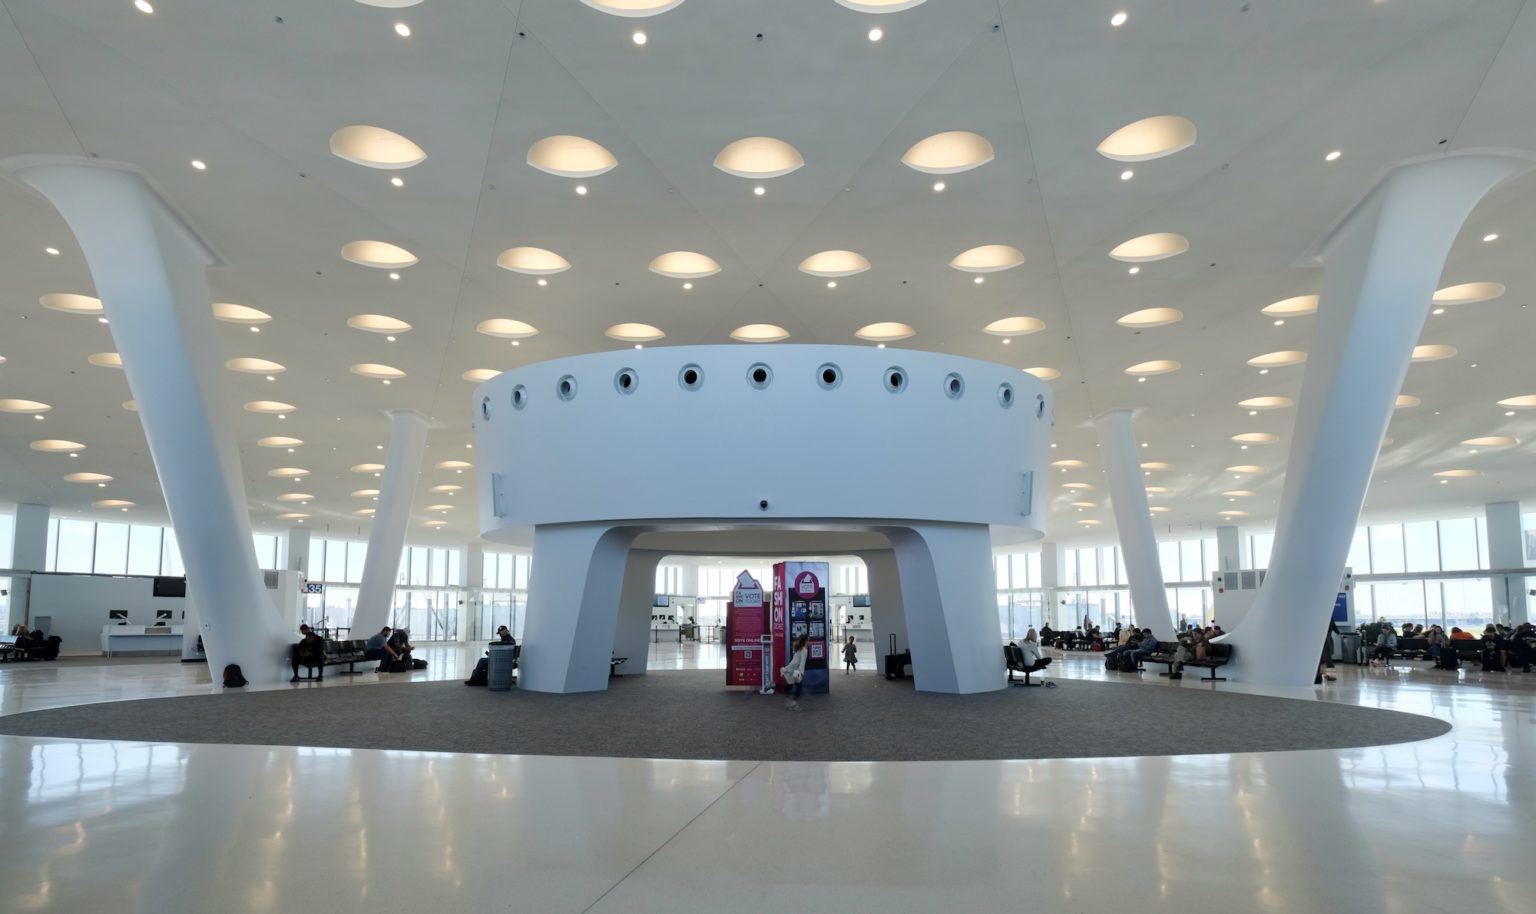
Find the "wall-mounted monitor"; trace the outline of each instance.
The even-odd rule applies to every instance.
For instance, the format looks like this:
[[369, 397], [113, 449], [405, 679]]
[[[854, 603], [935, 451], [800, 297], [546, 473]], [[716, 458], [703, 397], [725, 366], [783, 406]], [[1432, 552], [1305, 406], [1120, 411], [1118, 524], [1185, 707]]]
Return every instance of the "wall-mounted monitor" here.
[[128, 625], [128, 611], [123, 609], [114, 609], [108, 611], [109, 622], [118, 625]]
[[670, 604], [668, 594], [656, 594], [654, 597], [653, 606], [660, 607], [668, 607]]
[[157, 623], [163, 623], [168, 624], [172, 622], [174, 618], [174, 612], [171, 610], [156, 609], [155, 612], [155, 619]]
[[186, 577], [154, 577], [153, 582], [153, 597], [182, 598], [186, 597]]
[[866, 594], [853, 594], [852, 605], [855, 607], [871, 607], [870, 595]]

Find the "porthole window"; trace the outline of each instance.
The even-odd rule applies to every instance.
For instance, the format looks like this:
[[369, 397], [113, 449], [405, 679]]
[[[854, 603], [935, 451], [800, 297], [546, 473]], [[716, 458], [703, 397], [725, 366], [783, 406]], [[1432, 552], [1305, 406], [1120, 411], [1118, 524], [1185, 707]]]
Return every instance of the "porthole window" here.
[[1043, 418], [1046, 410], [1046, 404], [1043, 395], [1037, 393], [1037, 403], [1036, 412], [1037, 418]]
[[747, 378], [749, 385], [755, 389], [764, 389], [771, 384], [773, 377], [772, 369], [764, 363], [755, 363], [747, 369]]
[[490, 401], [490, 397], [486, 396], [482, 400], [481, 408], [482, 416], [485, 420], [489, 421], [491, 417]]
[[883, 381], [886, 391], [893, 393], [899, 393], [904, 391], [908, 384], [908, 375], [904, 369], [896, 366], [885, 369]]
[[704, 381], [704, 374], [702, 369], [699, 365], [690, 363], [682, 367], [678, 376], [679, 383], [682, 388], [689, 391], [694, 391], [699, 389]]
[[1000, 405], [1005, 408], [1010, 408], [1014, 402], [1014, 390], [1011, 384], [1005, 382], [998, 387], [997, 398]]
[[840, 385], [842, 378], [841, 369], [834, 363], [824, 363], [817, 370], [817, 383], [823, 390], [832, 390]]
[[615, 389], [621, 394], [626, 395], [634, 393], [638, 386], [638, 374], [633, 368], [622, 368], [615, 374], [614, 381]]
[[563, 401], [569, 401], [573, 400], [577, 392], [577, 383], [575, 378], [570, 375], [564, 375], [557, 382], [556, 389], [558, 397]]
[[946, 396], [951, 399], [958, 400], [963, 396], [965, 389], [965, 383], [963, 378], [959, 373], [951, 372], [945, 376], [943, 389]]
[[511, 401], [514, 408], [520, 410], [526, 406], [527, 400], [527, 392], [524, 385], [519, 384], [513, 388], [511, 396]]

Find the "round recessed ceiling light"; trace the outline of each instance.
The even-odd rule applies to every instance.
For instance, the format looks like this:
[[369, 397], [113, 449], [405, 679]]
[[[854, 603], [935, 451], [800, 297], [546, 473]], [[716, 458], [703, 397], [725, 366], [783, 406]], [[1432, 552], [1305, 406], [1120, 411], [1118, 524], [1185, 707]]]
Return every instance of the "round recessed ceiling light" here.
[[613, 339], [625, 342], [634, 343], [652, 342], [664, 337], [665, 333], [657, 327], [643, 323], [627, 322], [613, 325], [606, 329], [605, 335]]
[[1113, 160], [1127, 162], [1138, 162], [1151, 160], [1174, 154], [1193, 145], [1198, 137], [1195, 125], [1186, 118], [1170, 115], [1162, 115], [1139, 120], [1118, 129], [1103, 140], [1096, 148], [1100, 155]]
[[427, 158], [427, 154], [419, 145], [402, 135], [380, 127], [361, 125], [353, 125], [338, 129], [331, 136], [329, 146], [332, 154], [352, 163], [378, 169], [394, 170], [408, 168], [418, 164]]
[[532, 325], [522, 321], [513, 319], [497, 318], [483, 321], [476, 326], [476, 331], [484, 335], [505, 339], [525, 339], [536, 335], [540, 332]]
[[760, 323], [741, 326], [731, 332], [731, 338], [742, 342], [761, 343], [777, 342], [789, 338], [790, 334], [787, 330], [777, 325]]
[[1273, 316], [1285, 316], [1313, 314], [1318, 310], [1319, 295], [1301, 295], [1277, 301], [1260, 309], [1262, 314]]
[[393, 187], [400, 188], [404, 186], [404, 179], [397, 175], [392, 177], [388, 180]]
[[636, 30], [632, 35], [632, 42], [638, 46], [643, 46], [648, 43], [648, 38], [645, 32]]
[[341, 251], [341, 256], [344, 260], [358, 265], [381, 269], [402, 269], [418, 263], [418, 258], [404, 248], [386, 242], [373, 240], [360, 240], [346, 244]]
[[1028, 316], [1015, 316], [996, 320], [988, 324], [983, 328], [983, 332], [994, 336], [1007, 337], [1027, 335], [1044, 330], [1046, 326], [1044, 322], [1036, 318]]
[[264, 414], [284, 414], [293, 412], [298, 408], [294, 405], [278, 401], [264, 400], [246, 402], [243, 407], [247, 411]]
[[1112, 15], [1109, 21], [1112, 27], [1118, 27], [1123, 25], [1128, 19], [1128, 12], [1120, 11]]
[[752, 179], [766, 179], [786, 175], [804, 166], [804, 159], [801, 153], [789, 143], [771, 137], [755, 136], [737, 140], [724, 147], [717, 155], [714, 161], [715, 168], [735, 176]]
[[309, 469], [294, 467], [279, 467], [268, 471], [267, 475], [278, 478], [299, 478], [310, 474]]
[[1009, 245], [991, 244], [968, 249], [950, 261], [949, 266], [960, 271], [974, 273], [988, 273], [1006, 270], [1022, 265], [1025, 261], [1025, 255], [1019, 250]]
[[65, 481], [80, 484], [96, 484], [101, 485], [111, 481], [115, 478], [109, 475], [91, 472], [77, 472], [68, 474], [63, 477]]
[[1401, 394], [1396, 397], [1394, 408], [1400, 409], [1403, 408], [1412, 408], [1421, 405], [1421, 399], [1415, 396], [1405, 394]]
[[571, 265], [566, 259], [550, 250], [534, 247], [514, 247], [504, 251], [497, 257], [497, 265], [505, 270], [531, 275], [551, 275], [570, 269]]
[[1519, 444], [1519, 439], [1507, 436], [1487, 436], [1463, 440], [1461, 443], [1466, 446], [1482, 448], [1493, 448], [1513, 446]]
[[201, 171], [205, 171], [207, 167], [206, 163], [198, 159], [192, 159], [190, 162], [191, 166], [196, 170]]
[[27, 399], [8, 398], [0, 400], [0, 412], [16, 414], [38, 414], [50, 411], [53, 407], [46, 403]]
[[640, 18], [658, 15], [679, 6], [685, 0], [581, 0], [586, 5], [611, 15], [628, 18]]
[[39, 302], [43, 307], [64, 313], [84, 315], [99, 315], [103, 313], [104, 307], [99, 299], [91, 296], [69, 293], [50, 293], [40, 297]]
[[995, 153], [991, 143], [979, 134], [966, 131], [950, 131], [929, 136], [910, 147], [900, 161], [918, 171], [931, 174], [954, 174], [974, 169], [993, 160]]
[[314, 500], [314, 495], [306, 493], [285, 493], [277, 496], [277, 501], [284, 502], [306, 502]]
[[1307, 353], [1300, 351], [1277, 351], [1260, 355], [1247, 360], [1247, 365], [1264, 368], [1290, 366], [1304, 363], [1307, 358]]
[[883, 37], [883, 28], [875, 27], [869, 30], [867, 34], [868, 40], [872, 42], [879, 42]]
[[1325, 161], [1330, 162], [1336, 161], [1341, 157], [1342, 153], [1340, 150], [1332, 150], [1325, 155]]
[[585, 185], [577, 184], [574, 188], [574, 192], [580, 196], [584, 196], [588, 193], [588, 189]]
[[104, 367], [120, 369], [124, 366], [120, 355], [115, 352], [103, 352], [101, 353], [95, 353], [88, 356], [88, 362], [93, 365], [100, 367]]
[[1232, 435], [1230, 440], [1245, 444], [1264, 444], [1279, 442], [1279, 437], [1271, 433], [1255, 432]]
[[1241, 408], [1249, 410], [1272, 410], [1288, 408], [1294, 405], [1294, 401], [1289, 398], [1281, 396], [1260, 396], [1239, 401], [1237, 405]]
[[402, 334], [408, 332], [412, 329], [412, 325], [402, 320], [384, 315], [372, 314], [361, 314], [350, 317], [347, 321], [347, 327], [377, 334]]
[[1489, 233], [1483, 236], [1482, 241], [1485, 242], [1493, 242], [1498, 240], [1500, 236], [1497, 232], [1493, 233]]
[[49, 453], [65, 453], [76, 452], [86, 449], [86, 444], [62, 439], [42, 439], [31, 442], [29, 446], [33, 450]]
[[757, 186], [753, 188], [754, 195], [759, 196], [765, 195], [766, 189], [762, 186]]
[[717, 274], [722, 271], [719, 263], [706, 255], [685, 251], [674, 251], [657, 256], [649, 263], [649, 270], [654, 273], [676, 279], [699, 279]]
[[264, 375], [281, 373], [286, 371], [286, 367], [279, 363], [265, 359], [249, 357], [232, 358], [226, 362], [226, 368], [230, 370], [243, 373]]
[[1184, 315], [1180, 310], [1168, 307], [1155, 307], [1136, 311], [1125, 315], [1118, 319], [1116, 323], [1121, 326], [1139, 329], [1155, 328], [1172, 324], [1182, 320]]
[[393, 27], [393, 29], [397, 35], [403, 38], [411, 36], [412, 31], [409, 25], [403, 22], [396, 22]]
[[406, 373], [398, 368], [378, 363], [363, 363], [350, 366], [350, 371], [355, 374], [372, 379], [386, 379], [393, 380], [406, 377]]
[[1153, 360], [1135, 364], [1125, 369], [1123, 373], [1134, 376], [1151, 376], [1169, 373], [1179, 370], [1182, 366], [1177, 360]]
[[800, 271], [814, 276], [832, 278], [851, 276], [869, 270], [871, 266], [869, 260], [856, 252], [843, 250], [830, 250], [814, 254], [804, 259], [797, 267]]
[[1425, 344], [1413, 347], [1411, 361], [1416, 362], [1423, 362], [1447, 359], [1453, 357], [1457, 352], [1456, 347], [1442, 344]]
[[1041, 366], [1022, 369], [1023, 371], [1041, 380], [1049, 381], [1057, 379], [1061, 377], [1061, 372], [1053, 368]]
[[134, 0], [133, 6], [139, 11], [147, 15], [155, 13], [154, 6], [147, 0]]
[[1122, 262], [1139, 263], [1152, 262], [1174, 257], [1187, 251], [1189, 247], [1188, 239], [1178, 233], [1162, 232], [1138, 236], [1122, 243], [1109, 252], [1109, 256]]
[[1452, 469], [1434, 472], [1434, 477], [1443, 479], [1460, 478], [1474, 478], [1482, 475], [1480, 471], [1473, 469]]
[[862, 326], [855, 334], [858, 338], [872, 342], [885, 343], [897, 341], [915, 336], [916, 331], [909, 325], [899, 322], [879, 322]]
[[1088, 466], [1087, 462], [1077, 459], [1063, 459], [1054, 461], [1049, 465], [1056, 468], [1071, 469], [1083, 468]]
[[481, 383], [496, 377], [503, 372], [486, 368], [466, 370], [461, 376], [462, 379], [468, 381], [476, 383]]
[[212, 310], [215, 318], [220, 321], [239, 325], [252, 326], [272, 321], [272, 316], [265, 312], [243, 305], [228, 303], [213, 303]]
[[1442, 305], [1456, 305], [1478, 303], [1498, 298], [1505, 294], [1506, 288], [1504, 284], [1488, 281], [1458, 284], [1437, 290], [1432, 297], [1432, 303]]

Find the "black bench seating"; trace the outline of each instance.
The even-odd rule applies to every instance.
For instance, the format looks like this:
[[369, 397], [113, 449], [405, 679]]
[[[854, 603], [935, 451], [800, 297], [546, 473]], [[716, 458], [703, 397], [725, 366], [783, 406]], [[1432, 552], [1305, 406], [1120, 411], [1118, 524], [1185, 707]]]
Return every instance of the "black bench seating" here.
[[[1030, 677], [1032, 673], [1044, 670], [1047, 665], [1043, 659], [1030, 666], [1025, 663], [1022, 649], [1012, 642], [1003, 646], [1005, 662], [1008, 672], [1008, 681], [1013, 685], [1023, 687], [1040, 686], [1044, 683], [1030, 681]], [[1022, 681], [1015, 681], [1014, 676], [1015, 671], [1023, 675]]]
[[611, 657], [610, 662], [610, 678], [617, 678], [623, 675], [617, 671], [619, 667], [627, 662], [628, 657]]
[[[1216, 677], [1215, 670], [1229, 663], [1232, 655], [1232, 645], [1218, 642], [1206, 644], [1206, 657], [1202, 659], [1189, 659], [1183, 663], [1184, 667], [1195, 667], [1207, 669], [1210, 674], [1201, 678], [1203, 682], [1226, 681], [1226, 677]], [[1161, 643], [1158, 650], [1142, 659], [1144, 663], [1156, 663], [1165, 664], [1169, 670], [1158, 675], [1169, 676], [1174, 672], [1177, 662], [1175, 656], [1177, 644], [1164, 648]]]
[[[348, 666], [348, 670], [340, 671], [340, 675], [358, 675], [365, 671], [355, 670], [355, 663], [366, 660], [366, 641], [332, 641], [326, 640], [324, 644], [323, 662], [317, 666], [312, 666], [302, 660], [300, 664], [311, 674], [318, 668], [344, 665]], [[313, 675], [307, 675], [303, 679], [314, 679]], [[296, 652], [298, 645], [294, 644], [291, 649]]]

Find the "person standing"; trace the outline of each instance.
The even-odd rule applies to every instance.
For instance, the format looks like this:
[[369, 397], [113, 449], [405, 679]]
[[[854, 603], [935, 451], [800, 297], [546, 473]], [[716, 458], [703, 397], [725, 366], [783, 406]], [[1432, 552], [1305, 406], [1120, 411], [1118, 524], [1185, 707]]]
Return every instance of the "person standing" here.
[[802, 689], [803, 677], [808, 651], [807, 647], [808, 635], [799, 635], [792, 644], [792, 657], [788, 664], [781, 668], [780, 673], [789, 685], [789, 699], [785, 710], [796, 711], [802, 710], [798, 702]]
[[842, 651], [845, 664], [845, 675], [856, 669], [857, 661], [857, 653], [854, 638], [851, 634], [847, 639]]

